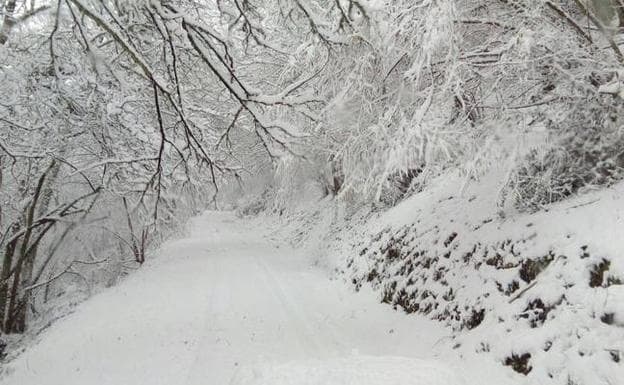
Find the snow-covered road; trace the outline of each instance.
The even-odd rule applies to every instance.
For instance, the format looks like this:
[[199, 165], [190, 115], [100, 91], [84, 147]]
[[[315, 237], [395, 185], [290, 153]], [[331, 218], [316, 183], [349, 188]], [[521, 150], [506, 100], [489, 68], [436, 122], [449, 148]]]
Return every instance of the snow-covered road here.
[[449, 333], [439, 325], [415, 316], [409, 317], [377, 303], [372, 293], [355, 293], [343, 282], [330, 280], [325, 272], [312, 266], [305, 254], [267, 237], [268, 231], [256, 221], [244, 221], [229, 213], [208, 212], [194, 221], [192, 234], [188, 238], [167, 244], [158, 257], [117, 286], [94, 297], [78, 307], [77, 311], [49, 328], [38, 342], [7, 367], [9, 375], [0, 381], [3, 385], [88, 385], [92, 384], [129, 385], [252, 385], [297, 385], [301, 384], [330, 385], [409, 385], [504, 384], [511, 380], [499, 366], [461, 362], [433, 352], [435, 345]]

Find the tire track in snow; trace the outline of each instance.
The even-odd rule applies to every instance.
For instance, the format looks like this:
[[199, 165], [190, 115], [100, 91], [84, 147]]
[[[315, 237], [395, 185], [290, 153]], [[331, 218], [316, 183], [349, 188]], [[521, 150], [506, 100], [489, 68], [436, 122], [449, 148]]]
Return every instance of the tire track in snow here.
[[252, 258], [259, 270], [263, 272], [262, 277], [264, 278], [271, 293], [282, 306], [280, 307], [284, 313], [290, 320], [290, 325], [299, 332], [296, 332], [302, 345], [308, 352], [315, 356], [320, 357], [324, 351], [323, 346], [330, 346], [327, 344], [319, 344], [314, 336], [321, 337], [312, 330], [309, 323], [298, 308], [296, 302], [291, 299], [277, 279], [262, 257]]
[[[211, 286], [210, 294], [206, 296], [206, 307], [204, 311], [204, 316], [203, 331], [205, 332], [211, 329], [211, 321], [213, 321], [214, 307], [216, 294], [222, 279], [221, 267], [219, 263], [219, 259], [210, 256], [205, 259], [209, 260], [209, 265], [211, 268], [207, 278], [213, 280], [213, 284]], [[193, 374], [198, 373], [198, 369], [201, 365], [201, 360], [202, 352], [208, 344], [207, 340], [211, 337], [210, 333], [206, 333], [198, 338], [198, 343], [194, 350], [194, 358], [188, 368], [184, 384], [189, 385], [196, 383]]]

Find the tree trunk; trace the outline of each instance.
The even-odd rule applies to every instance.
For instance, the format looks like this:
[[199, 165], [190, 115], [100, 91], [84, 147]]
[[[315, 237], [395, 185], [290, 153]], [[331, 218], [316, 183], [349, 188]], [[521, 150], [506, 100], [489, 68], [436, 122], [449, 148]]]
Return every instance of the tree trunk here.
[[[26, 313], [29, 293], [22, 292], [23, 287], [29, 286], [39, 241], [51, 227], [51, 225], [42, 230], [38, 235], [34, 233], [33, 225], [35, 217], [35, 213], [40, 200], [45, 198], [44, 186], [46, 178], [50, 172], [54, 170], [56, 162], [53, 161], [40, 177], [30, 203], [26, 210], [22, 227], [25, 231], [21, 238], [17, 259], [14, 258], [18, 239], [13, 240], [7, 247], [2, 273], [4, 285], [0, 294], [0, 310], [4, 316], [2, 329], [6, 332], [23, 332], [25, 328]], [[15, 262], [15, 267], [10, 266]]]
[[[9, 296], [8, 298], [11, 273], [13, 258], [17, 244], [17, 238], [7, 244], [5, 248], [5, 252], [3, 258], [2, 269], [0, 272], [0, 331], [7, 332], [6, 327], [6, 322], [8, 315], [8, 304]], [[12, 233], [17, 232], [18, 228], [14, 223]]]
[[0, 45], [4, 45], [7, 41], [11, 31], [14, 26], [16, 22], [14, 15], [15, 10], [16, 6], [16, 0], [9, 0], [6, 4], [2, 27], [0, 30]]

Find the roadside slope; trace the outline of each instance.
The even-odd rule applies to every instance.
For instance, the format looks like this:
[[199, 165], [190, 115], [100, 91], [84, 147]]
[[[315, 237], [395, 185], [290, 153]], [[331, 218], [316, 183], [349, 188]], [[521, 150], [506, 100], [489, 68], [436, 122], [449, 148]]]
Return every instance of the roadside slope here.
[[524, 375], [526, 384], [607, 385], [619, 383], [624, 376], [624, 242], [622, 236], [624, 221], [624, 183], [580, 195], [546, 207], [535, 213], [522, 213], [498, 206], [500, 176], [494, 175], [466, 184], [465, 178], [446, 176], [438, 179], [424, 191], [409, 198], [395, 207], [371, 219], [361, 235], [349, 237], [357, 240], [346, 258], [345, 273], [357, 288], [374, 288], [382, 301], [408, 313], [418, 313], [447, 325], [455, 331], [449, 343], [460, 355], [489, 357], [492, 361]]

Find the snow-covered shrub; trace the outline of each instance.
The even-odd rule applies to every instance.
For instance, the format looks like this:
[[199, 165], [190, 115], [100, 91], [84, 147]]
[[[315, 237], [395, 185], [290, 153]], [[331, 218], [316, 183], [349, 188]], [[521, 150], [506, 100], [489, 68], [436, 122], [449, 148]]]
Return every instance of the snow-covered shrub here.
[[258, 195], [253, 195], [251, 199], [246, 201], [240, 202], [240, 206], [238, 207], [236, 211], [239, 216], [255, 216], [265, 211], [269, 203], [270, 197], [269, 199], [270, 192], [267, 188], [262, 194]]
[[[357, 201], [392, 206], [412, 191], [404, 187], [409, 180], [401, 180], [423, 164], [435, 170], [459, 168], [472, 180], [501, 160], [525, 153], [514, 148], [515, 137], [544, 126], [552, 126], [552, 141], [556, 142], [580, 122], [588, 97], [596, 116], [609, 114], [609, 107], [598, 102], [599, 87], [615, 74], [620, 54], [616, 45], [610, 43], [611, 35], [598, 31], [590, 35], [576, 23], [587, 13], [581, 3], [534, 1], [504, 2], [475, 1], [424, 1], [414, 13], [412, 1], [390, 2], [368, 13], [366, 28], [356, 25], [338, 31], [344, 44], [332, 46], [322, 75], [310, 82], [326, 104], [319, 111], [317, 124], [310, 132], [316, 144], [304, 156], [324, 160], [329, 170], [332, 159], [340, 159], [340, 198], [348, 193]], [[307, 44], [304, 51], [324, 58], [325, 51], [322, 46]], [[315, 64], [304, 55], [298, 62], [308, 66]], [[493, 145], [502, 137], [506, 144], [498, 147]], [[332, 194], [332, 183], [326, 183], [326, 192]], [[594, 45], [605, 45], [606, 49], [597, 51]]]
[[382, 190], [380, 198], [380, 202], [388, 206], [394, 206], [402, 199], [412, 192], [419, 189], [418, 182], [423, 178], [419, 178], [423, 172], [424, 166], [423, 167], [411, 168], [404, 171], [398, 171], [387, 177], [387, 183]]
[[511, 182], [516, 205], [523, 209], [536, 210], [546, 205], [567, 198], [576, 193], [595, 186], [609, 186], [624, 177], [624, 127], [623, 123], [624, 109], [621, 102], [615, 100], [611, 102], [595, 103], [580, 106], [566, 119], [555, 127], [555, 134], [561, 136], [550, 149], [542, 153], [536, 150], [531, 151], [518, 168]]

